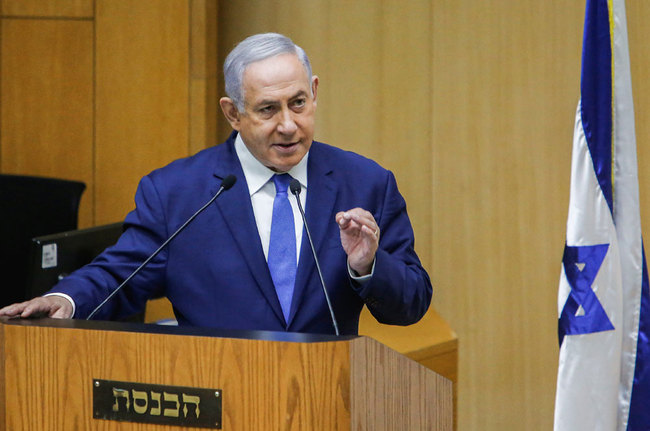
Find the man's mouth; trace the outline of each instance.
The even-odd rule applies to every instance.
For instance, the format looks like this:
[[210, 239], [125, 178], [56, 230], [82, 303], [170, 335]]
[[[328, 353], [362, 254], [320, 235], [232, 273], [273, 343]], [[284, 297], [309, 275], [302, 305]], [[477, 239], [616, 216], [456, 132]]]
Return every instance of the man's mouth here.
[[283, 143], [277, 143], [273, 144], [278, 150], [283, 151], [287, 151], [292, 150], [298, 145], [299, 141], [295, 142]]

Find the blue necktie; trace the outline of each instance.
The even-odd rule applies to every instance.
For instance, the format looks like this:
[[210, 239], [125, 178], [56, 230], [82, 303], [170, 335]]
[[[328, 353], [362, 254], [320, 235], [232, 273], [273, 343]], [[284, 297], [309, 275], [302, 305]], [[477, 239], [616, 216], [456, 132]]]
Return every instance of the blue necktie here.
[[276, 194], [273, 205], [272, 221], [268, 257], [268, 265], [285, 318], [285, 322], [288, 322], [295, 281], [297, 266], [295, 229], [293, 213], [288, 197], [287, 189], [292, 178], [288, 173], [280, 175], [274, 175], [273, 179], [276, 189]]

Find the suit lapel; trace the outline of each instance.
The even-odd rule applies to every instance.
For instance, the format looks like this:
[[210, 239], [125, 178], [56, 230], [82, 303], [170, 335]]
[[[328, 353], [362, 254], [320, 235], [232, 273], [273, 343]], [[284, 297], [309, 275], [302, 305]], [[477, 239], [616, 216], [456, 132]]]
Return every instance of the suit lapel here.
[[216, 179], [213, 192], [216, 193], [222, 181], [227, 175], [232, 174], [237, 177], [237, 181], [231, 189], [226, 192], [229, 196], [217, 199], [215, 203], [228, 226], [230, 232], [245, 259], [250, 271], [262, 293], [280, 321], [284, 321], [282, 310], [264, 256], [254, 216], [248, 188], [245, 177], [234, 148], [234, 134], [225, 144], [224, 153], [218, 159], [215, 174]]
[[[327, 240], [326, 233], [335, 221], [334, 207], [337, 195], [336, 183], [332, 177], [332, 171], [325, 157], [322, 157], [319, 144], [315, 142], [311, 148], [308, 163], [308, 184], [306, 206], [306, 217], [317, 254], [320, 258], [319, 251]], [[301, 249], [289, 322], [293, 319], [303, 300], [306, 288], [311, 277], [318, 277], [306, 231], [303, 230]]]

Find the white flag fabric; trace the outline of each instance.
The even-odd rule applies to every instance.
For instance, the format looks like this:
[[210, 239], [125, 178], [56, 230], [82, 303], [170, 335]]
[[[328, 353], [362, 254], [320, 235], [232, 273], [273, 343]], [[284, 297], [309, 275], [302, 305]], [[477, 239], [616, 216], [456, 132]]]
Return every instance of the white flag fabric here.
[[570, 200], [566, 239], [558, 298], [558, 329], [560, 348], [554, 427], [555, 431], [650, 430], [650, 295], [641, 232], [634, 118], [624, 0], [587, 0], [584, 27], [580, 100], [576, 114], [572, 159]]

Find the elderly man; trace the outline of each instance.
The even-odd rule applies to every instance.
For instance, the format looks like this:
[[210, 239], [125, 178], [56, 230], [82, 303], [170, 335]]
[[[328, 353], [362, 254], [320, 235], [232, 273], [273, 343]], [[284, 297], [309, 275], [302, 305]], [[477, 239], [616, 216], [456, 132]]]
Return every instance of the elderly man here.
[[[37, 313], [62, 318], [84, 318], [216, 192], [224, 178], [233, 174], [238, 181], [205, 210], [96, 314], [96, 318], [113, 319], [142, 310], [148, 298], [166, 295], [172, 303], [178, 324], [227, 328], [322, 333], [335, 332], [305, 229], [310, 228], [333, 310], [342, 334], [357, 334], [360, 311], [365, 304], [380, 322], [403, 325], [417, 322], [428, 309], [432, 291], [430, 280], [413, 249], [414, 239], [405, 204], [392, 174], [372, 161], [313, 140], [319, 79], [312, 75], [309, 60], [302, 49], [280, 34], [262, 34], [248, 37], [229, 54], [224, 65], [227, 97], [220, 99], [221, 109], [234, 130], [226, 142], [152, 172], [142, 179], [135, 197], [136, 209], [125, 218], [125, 231], [115, 246], [109, 248], [92, 263], [65, 278], [45, 296], [0, 309], [2, 315], [26, 317]], [[299, 181], [295, 196], [286, 192], [292, 179]], [[303, 225], [297, 198], [306, 209], [307, 226]]]

